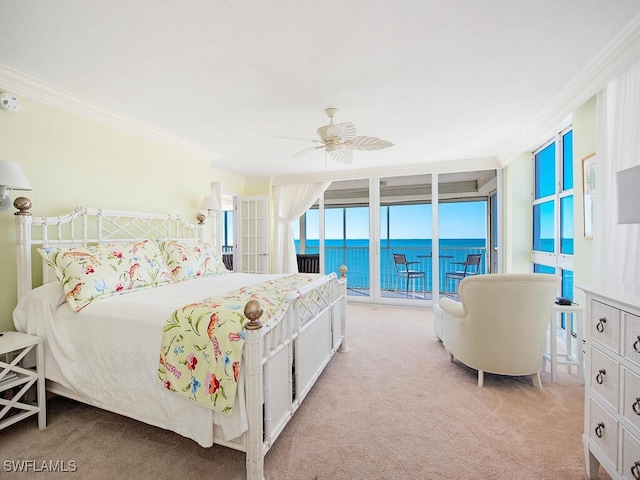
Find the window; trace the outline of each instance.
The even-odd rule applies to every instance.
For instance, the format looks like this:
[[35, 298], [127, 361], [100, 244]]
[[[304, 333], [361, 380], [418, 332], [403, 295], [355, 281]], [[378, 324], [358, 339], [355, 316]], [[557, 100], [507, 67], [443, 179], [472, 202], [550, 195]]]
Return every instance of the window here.
[[[468, 253], [481, 253], [483, 258], [480, 272], [490, 271], [490, 260], [496, 262], [497, 253], [489, 257], [488, 247], [489, 227], [494, 234], [491, 245], [496, 245], [497, 229], [495, 221], [490, 224], [488, 218], [490, 212], [497, 216], [497, 175], [495, 170], [449, 173], [438, 175], [439, 222], [435, 225], [432, 216], [432, 174], [426, 174], [334, 181], [324, 193], [322, 200], [308, 210], [297, 220], [292, 222], [297, 254], [320, 252], [325, 273], [338, 272], [343, 263], [348, 269], [348, 294], [353, 301], [393, 302], [430, 302], [441, 292], [445, 291], [445, 274], [453, 268], [452, 262], [464, 262]], [[397, 276], [392, 253], [405, 254], [412, 267], [425, 273], [425, 279], [410, 283], [410, 294], [402, 280], [396, 285]], [[439, 260], [434, 260], [434, 248], [437, 244]], [[490, 195], [493, 200], [491, 209], [488, 202]]]
[[292, 222], [292, 226], [294, 234], [294, 242], [296, 249], [296, 254], [319, 254], [319, 210], [317, 206], [313, 206], [300, 217]]
[[534, 198], [532, 204], [533, 224], [532, 255], [534, 272], [547, 273], [558, 273], [562, 279], [562, 296], [573, 298], [574, 211], [573, 190], [574, 183], [572, 130], [568, 128], [560, 132], [534, 152]]
[[233, 252], [233, 211], [229, 210], [230, 211], [222, 211], [222, 252]]
[[348, 206], [326, 207], [325, 212], [325, 262], [326, 272], [335, 272], [339, 275], [339, 267], [344, 264], [349, 268], [350, 289], [359, 291], [358, 295], [370, 296], [369, 259], [369, 250], [370, 246], [369, 233], [369, 206]]

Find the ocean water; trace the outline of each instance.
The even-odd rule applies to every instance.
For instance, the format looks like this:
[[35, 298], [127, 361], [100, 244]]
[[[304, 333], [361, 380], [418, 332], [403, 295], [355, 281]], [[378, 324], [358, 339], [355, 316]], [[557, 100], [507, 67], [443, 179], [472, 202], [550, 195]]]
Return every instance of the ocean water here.
[[[381, 290], [395, 290], [396, 274], [391, 253], [404, 253], [409, 261], [421, 262], [411, 266], [425, 271], [426, 284], [420, 279], [415, 282], [415, 290], [422, 291], [423, 285], [427, 292], [433, 291], [432, 258], [419, 258], [431, 254], [432, 244], [431, 239], [395, 239], [381, 241], [380, 252]], [[348, 269], [348, 284], [351, 288], [370, 289], [369, 268], [369, 253], [370, 241], [366, 239], [350, 239], [348, 240], [325, 240], [325, 273], [335, 272], [338, 276], [340, 266], [344, 264]], [[452, 281], [446, 282], [446, 272], [460, 269], [460, 265], [453, 265], [453, 262], [464, 262], [469, 253], [479, 253], [483, 256], [479, 273], [485, 273], [487, 269], [486, 243], [484, 239], [441, 239], [439, 245], [440, 252], [439, 277], [438, 281], [440, 292], [452, 291], [456, 288]], [[562, 270], [562, 296], [573, 299], [573, 271]], [[306, 253], [319, 253], [319, 244], [318, 240], [306, 240]], [[540, 250], [554, 252], [553, 239], [541, 239]], [[561, 247], [563, 253], [573, 253], [573, 239], [563, 239]], [[535, 271], [542, 273], [557, 273], [553, 267], [536, 266]], [[404, 279], [400, 279], [397, 287], [401, 290], [405, 288]], [[296, 241], [296, 250], [299, 254], [299, 241]], [[413, 289], [414, 285], [410, 284], [409, 288]]]
[[[431, 254], [432, 244], [431, 239], [394, 239], [380, 241], [380, 258], [381, 290], [394, 290], [396, 283], [396, 271], [393, 261], [392, 253], [404, 253], [408, 261], [418, 263], [412, 264], [411, 268], [425, 271], [426, 282], [423, 286], [422, 278], [414, 281], [410, 284], [409, 289], [432, 291], [433, 281], [431, 272], [432, 268], [432, 258], [423, 258]], [[340, 266], [344, 264], [348, 269], [348, 285], [352, 288], [370, 289], [369, 266], [369, 255], [370, 241], [366, 239], [350, 239], [348, 240], [325, 240], [325, 273], [334, 272], [338, 275]], [[458, 270], [461, 266], [451, 264], [455, 262], [465, 262], [468, 253], [480, 253], [483, 257], [479, 273], [486, 273], [486, 244], [485, 239], [441, 239], [439, 243], [440, 265], [439, 285], [441, 291], [453, 290], [455, 286], [450, 281], [450, 285], [445, 284], [445, 275], [447, 271]], [[307, 240], [305, 253], [319, 253], [319, 240]], [[405, 289], [404, 279], [399, 279], [398, 289]], [[299, 254], [299, 241], [296, 241], [296, 250]]]

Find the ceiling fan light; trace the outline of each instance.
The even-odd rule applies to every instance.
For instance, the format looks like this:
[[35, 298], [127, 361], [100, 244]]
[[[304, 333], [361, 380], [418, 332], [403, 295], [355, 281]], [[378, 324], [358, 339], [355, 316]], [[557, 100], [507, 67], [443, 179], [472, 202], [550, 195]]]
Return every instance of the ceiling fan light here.
[[326, 151], [330, 153], [337, 151], [339, 147], [337, 144], [333, 143], [328, 143], [326, 146]]
[[319, 127], [316, 131], [317, 134], [321, 141], [326, 142], [332, 141], [334, 137], [328, 131], [331, 126], [330, 125], [326, 125], [326, 126]]

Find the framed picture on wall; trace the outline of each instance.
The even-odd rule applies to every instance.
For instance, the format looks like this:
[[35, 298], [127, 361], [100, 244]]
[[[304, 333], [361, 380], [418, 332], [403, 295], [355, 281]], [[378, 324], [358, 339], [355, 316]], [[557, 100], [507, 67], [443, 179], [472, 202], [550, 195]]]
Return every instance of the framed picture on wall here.
[[583, 191], [584, 198], [583, 207], [584, 229], [584, 238], [593, 238], [594, 220], [595, 192], [595, 168], [596, 156], [594, 152], [582, 159]]

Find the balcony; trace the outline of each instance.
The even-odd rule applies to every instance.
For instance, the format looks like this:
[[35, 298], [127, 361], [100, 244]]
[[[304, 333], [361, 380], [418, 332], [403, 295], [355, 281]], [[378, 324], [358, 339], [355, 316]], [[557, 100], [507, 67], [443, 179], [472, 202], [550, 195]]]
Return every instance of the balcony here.
[[[403, 245], [396, 240], [394, 246], [382, 246], [380, 250], [381, 266], [380, 290], [383, 298], [411, 298], [419, 300], [432, 300], [433, 280], [431, 250], [430, 246], [414, 246], [407, 244]], [[324, 261], [325, 273], [335, 272], [339, 276], [339, 267], [344, 264], [348, 267], [348, 296], [369, 296], [371, 285], [369, 275], [369, 246], [345, 246], [325, 246], [325, 256]], [[483, 257], [479, 273], [485, 273], [486, 251], [483, 240], [469, 240], [467, 244], [462, 238], [455, 240], [442, 240], [439, 251], [440, 259], [438, 286], [440, 293], [455, 291], [455, 286], [451, 280], [447, 286], [445, 278], [446, 272], [453, 269], [452, 262], [464, 262], [470, 253], [480, 253]], [[425, 271], [426, 284], [424, 288], [425, 294], [423, 297], [423, 279], [412, 280], [406, 295], [404, 279], [400, 279], [397, 295], [395, 291], [396, 273], [392, 253], [401, 253], [406, 255], [408, 261], [417, 261], [421, 262], [412, 267]], [[318, 253], [318, 247], [307, 245], [306, 254]]]

